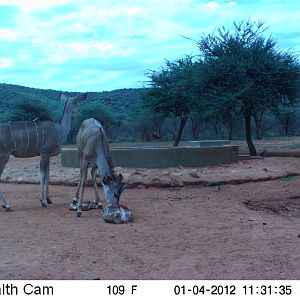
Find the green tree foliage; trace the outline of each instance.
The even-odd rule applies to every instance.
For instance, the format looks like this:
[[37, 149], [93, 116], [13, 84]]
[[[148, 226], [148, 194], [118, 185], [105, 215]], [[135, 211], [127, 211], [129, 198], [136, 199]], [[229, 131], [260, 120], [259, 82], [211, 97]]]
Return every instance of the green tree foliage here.
[[284, 135], [288, 135], [291, 133], [291, 129], [296, 122], [297, 118], [295, 107], [294, 107], [290, 105], [281, 105], [274, 110], [274, 114], [276, 118], [280, 123], [282, 126], [283, 131]]
[[137, 133], [140, 140], [145, 141], [151, 141], [153, 134], [156, 133], [162, 140], [162, 127], [164, 122], [166, 118], [166, 114], [163, 112], [156, 112], [151, 109], [151, 107], [143, 107], [143, 103], [139, 103], [139, 104], [135, 106], [131, 113], [129, 115], [129, 120], [135, 129]]
[[[72, 127], [68, 142], [74, 142], [81, 121], [86, 118], [93, 117], [102, 121], [111, 135], [112, 136], [121, 140], [124, 138], [132, 139], [132, 130], [128, 127], [128, 123], [127, 119], [129, 114], [140, 100], [144, 89], [121, 89], [113, 91], [95, 92], [88, 93], [87, 99], [80, 113], [72, 118]], [[0, 83], [0, 122], [4, 122], [10, 120], [18, 120], [23, 119], [30, 120], [39, 117], [44, 119], [49, 117], [55, 121], [59, 121], [62, 115], [63, 110], [63, 106], [59, 99], [60, 91], [38, 89], [15, 85]], [[117, 128], [122, 121], [124, 132], [118, 132]], [[63, 92], [70, 96], [74, 96], [78, 93]], [[20, 113], [20, 110], [27, 111], [27, 113]], [[85, 115], [82, 118], [81, 113]], [[21, 102], [25, 102], [24, 106]]]
[[[103, 108], [119, 118], [126, 118], [129, 113], [132, 109], [141, 99], [141, 95], [144, 91], [144, 89], [118, 89], [118, 90], [98, 92], [89, 92], [85, 103], [100, 103]], [[52, 115], [52, 110], [59, 111], [54, 114], [59, 120], [63, 107], [57, 104], [61, 91], [40, 89], [8, 84], [0, 84], [0, 113], [6, 111], [9, 104], [10, 103], [18, 98], [30, 100], [34, 102], [37, 100], [42, 101], [47, 105], [49, 104]], [[76, 92], [63, 92], [70, 96], [76, 96]]]
[[5, 121], [21, 121], [38, 119], [43, 120], [50, 120], [57, 119], [58, 117], [57, 105], [54, 103], [48, 102], [35, 95], [30, 95], [22, 94], [17, 96], [9, 102], [5, 110]]
[[174, 62], [166, 61], [165, 64], [157, 71], [152, 71], [148, 74], [150, 81], [150, 89], [145, 92], [143, 100], [145, 108], [147, 108], [155, 112], [165, 115], [173, 115], [174, 117], [179, 119], [179, 124], [177, 133], [174, 140], [174, 146], [178, 146], [184, 128], [187, 122], [190, 113], [195, 109], [197, 96], [194, 83], [195, 77], [195, 70], [192, 57], [187, 56]]
[[38, 119], [43, 120], [53, 120], [50, 116], [50, 112], [46, 106], [39, 102], [33, 102], [30, 100], [26, 99], [22, 99], [20, 100], [14, 101], [10, 106], [9, 108], [10, 112], [8, 115], [8, 119], [12, 121], [18, 121], [18, 120], [22, 121]]
[[73, 119], [71, 133], [70, 131], [69, 138], [69, 142], [74, 142], [75, 140], [76, 135], [82, 122], [86, 119], [93, 118], [100, 122], [102, 125], [107, 134], [110, 135], [111, 131], [114, 126], [119, 125], [119, 121], [113, 116], [113, 114], [103, 108], [101, 104], [96, 102], [91, 102], [93, 103], [89, 103], [83, 104], [80, 108], [80, 113], [76, 115]]
[[210, 109], [219, 112], [222, 117], [228, 120], [236, 115], [241, 114], [244, 118], [245, 122], [246, 138], [250, 154], [256, 156], [256, 149], [252, 141], [251, 132], [251, 118], [255, 112], [269, 109], [276, 110], [279, 105], [292, 104], [296, 102], [298, 90], [298, 85], [300, 74], [300, 67], [295, 55], [292, 51], [279, 51], [274, 40], [270, 37], [264, 37], [265, 30], [263, 23], [248, 21], [244, 21], [239, 23], [234, 23], [234, 31], [232, 32], [222, 27], [214, 33], [202, 37], [198, 43], [199, 49], [203, 57], [202, 74], [202, 78], [205, 78], [205, 96], [208, 102]]
[[36, 118], [43, 120], [50, 120], [52, 119], [56, 121], [60, 118], [61, 114], [62, 106], [59, 101], [59, 92], [55, 91], [34, 89], [15, 85], [0, 84], [0, 121], [2, 122], [12, 120], [10, 121], [25, 120], [32, 120]]

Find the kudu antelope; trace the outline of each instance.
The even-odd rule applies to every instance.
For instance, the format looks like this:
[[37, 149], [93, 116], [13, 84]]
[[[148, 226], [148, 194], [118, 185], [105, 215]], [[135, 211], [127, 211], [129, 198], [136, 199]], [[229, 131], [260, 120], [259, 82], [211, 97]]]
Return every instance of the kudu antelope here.
[[[49, 121], [42, 121], [38, 119], [31, 121], [12, 121], [0, 124], [0, 177], [2, 174], [5, 166], [9, 159], [10, 155], [21, 158], [41, 156], [40, 163], [40, 200], [42, 207], [47, 207], [46, 200], [48, 204], [52, 203], [49, 196], [49, 163], [50, 157], [58, 155], [61, 151], [61, 147], [64, 141], [67, 137], [70, 131], [71, 125], [71, 114], [78, 111], [77, 106], [78, 102], [85, 100], [87, 93], [82, 93], [74, 97], [68, 97], [63, 94], [60, 95], [60, 99], [64, 104], [63, 114], [60, 122], [56, 123]], [[10, 207], [7, 203], [2, 193], [0, 191], [0, 202], [3, 208], [9, 211]]]
[[82, 210], [82, 201], [87, 179], [87, 173], [88, 167], [92, 167], [91, 172], [93, 186], [97, 203], [99, 208], [103, 207], [98, 191], [96, 181], [96, 172], [98, 169], [105, 196], [106, 204], [118, 204], [122, 191], [128, 186], [122, 182], [123, 176], [120, 174], [115, 176], [111, 159], [109, 155], [109, 146], [105, 132], [101, 124], [93, 118], [83, 121], [79, 130], [76, 140], [80, 165], [80, 180], [74, 197], [71, 204], [78, 202], [76, 215], [80, 218]]

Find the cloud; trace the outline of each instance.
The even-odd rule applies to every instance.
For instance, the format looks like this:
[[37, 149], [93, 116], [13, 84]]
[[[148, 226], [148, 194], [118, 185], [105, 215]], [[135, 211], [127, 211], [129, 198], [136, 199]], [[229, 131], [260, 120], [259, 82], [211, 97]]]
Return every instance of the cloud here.
[[39, 87], [84, 90], [85, 87], [96, 90], [140, 86], [147, 70], [159, 68], [165, 59], [173, 60], [186, 54], [197, 55], [198, 50], [195, 42], [182, 38], [186, 36], [198, 41], [202, 34], [210, 33], [220, 26], [232, 28], [233, 22], [251, 17], [265, 22], [281, 47], [287, 48], [292, 46], [299, 50], [300, 38], [297, 34], [299, 15], [297, 8], [298, 1], [260, 0], [253, 1], [239, 0], [232, 1], [228, 0], [175, 0], [129, 1], [105, 0], [101, 1], [91, 0], [0, 0], [0, 14], [7, 17], [0, 19], [1, 60], [2, 78], [13, 83], [22, 83], [26, 85]]
[[14, 29], [0, 28], [0, 41], [11, 42], [16, 42], [19, 38], [20, 37], [18, 32], [15, 30]]
[[219, 8], [219, 4], [216, 2], [212, 1], [207, 3], [203, 6], [210, 9], [214, 9], [214, 10]]
[[10, 58], [0, 58], [0, 68], [3, 69], [11, 69], [14, 65], [14, 59]]
[[68, 4], [71, 0], [54, 0], [56, 1], [50, 0], [25, 0], [27, 1], [21, 0], [0, 0], [0, 6], [15, 6], [19, 8], [21, 10], [25, 12], [29, 12], [41, 10], [46, 10], [50, 8], [62, 5]]

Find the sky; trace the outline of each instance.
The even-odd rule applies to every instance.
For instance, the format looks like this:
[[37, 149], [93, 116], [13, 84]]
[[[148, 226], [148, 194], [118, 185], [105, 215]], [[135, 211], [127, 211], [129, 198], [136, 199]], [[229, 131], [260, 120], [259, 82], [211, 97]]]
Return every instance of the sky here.
[[269, 27], [267, 34], [272, 35], [281, 49], [292, 49], [300, 55], [300, 0], [237, 0], [233, 1], [177, 0], [145, 0], [139, 1], [129, 0], [0, 0], [0, 83], [15, 84], [38, 88], [53, 89], [64, 91], [98, 92], [126, 88], [139, 88], [147, 85], [147, 71], [156, 70], [167, 60], [174, 60], [186, 55], [198, 55], [197, 42], [203, 34], [207, 34], [222, 26], [231, 29], [234, 22], [249, 18], [262, 21]]

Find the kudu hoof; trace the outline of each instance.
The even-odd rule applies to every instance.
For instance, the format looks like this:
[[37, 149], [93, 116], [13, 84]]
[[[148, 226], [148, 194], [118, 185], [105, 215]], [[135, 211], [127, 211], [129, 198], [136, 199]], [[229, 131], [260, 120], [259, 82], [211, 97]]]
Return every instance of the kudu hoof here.
[[76, 217], [81, 217], [81, 212], [77, 212], [76, 215]]
[[51, 199], [50, 198], [46, 198], [48, 204], [52, 204], [53, 203]]
[[10, 207], [7, 205], [8, 206], [3, 205], [2, 206], [5, 210], [7, 212], [11, 212], [12, 211]]
[[75, 197], [70, 204], [69, 209], [72, 210], [77, 210], [78, 205], [78, 201]]
[[44, 209], [45, 208], [47, 207], [46, 203], [41, 203], [41, 205]]

